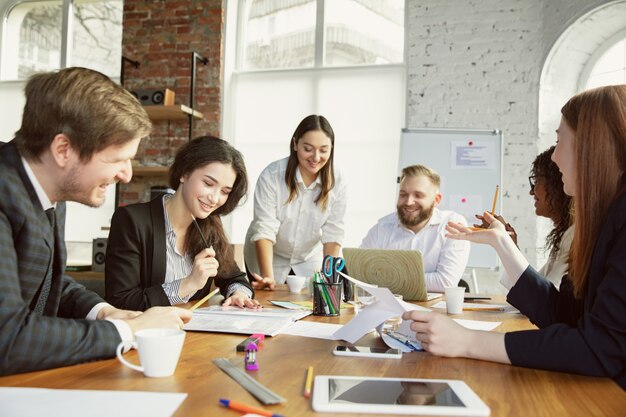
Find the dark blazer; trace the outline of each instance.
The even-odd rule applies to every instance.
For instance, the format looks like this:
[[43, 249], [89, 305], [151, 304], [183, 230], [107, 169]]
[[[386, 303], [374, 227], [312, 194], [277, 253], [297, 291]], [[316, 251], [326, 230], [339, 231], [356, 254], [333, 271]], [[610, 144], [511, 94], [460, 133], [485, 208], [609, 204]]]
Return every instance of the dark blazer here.
[[[162, 286], [165, 280], [166, 268], [166, 250], [165, 219], [163, 209], [162, 198], [158, 197], [150, 202], [130, 205], [117, 208], [113, 216], [107, 246], [105, 266], [105, 299], [116, 307], [135, 310], [144, 310], [153, 306], [170, 306], [169, 301]], [[244, 273], [237, 269], [229, 273], [218, 272], [214, 282], [225, 297], [229, 286], [235, 283], [243, 284], [255, 294]], [[192, 296], [190, 300], [197, 300], [209, 293], [213, 279], [209, 279], [204, 287]]]
[[[96, 294], [89, 291], [64, 274], [66, 257], [64, 238], [65, 214], [65, 202], [57, 203], [56, 210], [57, 233], [53, 240], [52, 230], [34, 189], [25, 171], [20, 156], [12, 142], [0, 145], [0, 357], [0, 375], [4, 375], [51, 368], [115, 356], [115, 349], [121, 338], [114, 325], [107, 321], [89, 321], [84, 318], [96, 304], [104, 301]], [[51, 248], [55, 241], [55, 267], [50, 291], [43, 316], [33, 313], [39, 291], [50, 263]]]
[[626, 391], [626, 192], [621, 192], [607, 215], [593, 251], [585, 296], [581, 301], [573, 297], [571, 281], [565, 276], [559, 291], [529, 266], [509, 293], [507, 300], [530, 318], [540, 329], [505, 334], [505, 344], [508, 355], [513, 364], [522, 366], [612, 378]]

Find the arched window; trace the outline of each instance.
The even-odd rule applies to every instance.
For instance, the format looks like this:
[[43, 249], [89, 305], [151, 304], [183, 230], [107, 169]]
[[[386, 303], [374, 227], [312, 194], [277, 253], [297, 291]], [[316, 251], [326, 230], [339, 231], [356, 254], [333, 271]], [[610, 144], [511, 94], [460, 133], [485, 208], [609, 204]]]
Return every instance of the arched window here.
[[582, 75], [586, 78], [584, 89], [588, 89], [608, 85], [626, 84], [626, 31], [623, 31], [607, 41], [604, 46], [599, 49], [590, 60]]
[[[350, 215], [345, 218], [345, 246], [358, 246], [369, 229], [379, 218], [395, 209], [400, 137], [405, 118], [406, 71], [404, 53], [404, 0], [241, 0], [227, 3], [223, 136], [234, 143], [244, 154], [251, 184], [254, 185], [261, 170], [271, 162], [288, 155], [290, 138], [298, 123], [308, 114], [322, 114], [329, 120], [335, 132], [335, 166], [343, 173], [350, 195], [349, 207]], [[241, 243], [252, 218], [253, 199], [249, 198], [245, 206], [234, 212], [231, 224], [231, 241]]]

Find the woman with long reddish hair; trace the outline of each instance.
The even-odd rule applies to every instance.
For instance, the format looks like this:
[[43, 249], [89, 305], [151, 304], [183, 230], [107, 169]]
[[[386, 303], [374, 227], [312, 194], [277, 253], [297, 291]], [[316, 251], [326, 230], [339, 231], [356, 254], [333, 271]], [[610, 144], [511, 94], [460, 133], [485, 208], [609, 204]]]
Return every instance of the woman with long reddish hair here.
[[485, 332], [466, 329], [442, 314], [414, 311], [405, 313], [404, 318], [414, 321], [409, 325], [427, 351], [441, 356], [474, 358], [536, 368], [612, 378], [626, 391], [626, 101], [626, 84], [589, 90], [571, 98], [561, 110], [562, 118], [557, 131], [557, 145], [552, 157], [562, 175], [564, 192], [574, 197], [575, 212], [574, 221], [575, 229], [569, 261], [569, 273], [563, 280], [559, 291], [530, 266], [505, 230], [505, 226], [488, 213], [483, 214], [490, 225], [488, 230], [475, 231], [457, 224], [448, 224], [448, 237], [491, 245], [496, 249], [508, 276], [508, 282], [503, 282], [510, 290], [506, 299], [529, 318], [540, 329], [506, 333]]

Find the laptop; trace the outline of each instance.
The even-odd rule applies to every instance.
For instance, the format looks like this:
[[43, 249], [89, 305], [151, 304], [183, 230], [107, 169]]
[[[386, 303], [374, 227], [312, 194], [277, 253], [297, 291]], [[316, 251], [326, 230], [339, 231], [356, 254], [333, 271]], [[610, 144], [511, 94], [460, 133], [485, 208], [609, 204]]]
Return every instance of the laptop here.
[[422, 255], [419, 251], [411, 250], [396, 250], [349, 248], [342, 248], [348, 274], [352, 277], [364, 282], [388, 288], [392, 293], [402, 295], [405, 301], [426, 301], [442, 295], [427, 293]]

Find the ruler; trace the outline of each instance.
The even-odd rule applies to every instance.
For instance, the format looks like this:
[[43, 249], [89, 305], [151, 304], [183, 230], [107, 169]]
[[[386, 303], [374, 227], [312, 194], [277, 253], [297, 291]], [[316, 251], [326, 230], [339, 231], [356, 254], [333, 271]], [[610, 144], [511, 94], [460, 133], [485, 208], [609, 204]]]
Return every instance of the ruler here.
[[269, 405], [286, 402], [286, 399], [275, 393], [251, 377], [249, 375], [225, 358], [213, 359], [213, 363], [223, 371], [264, 404]]

